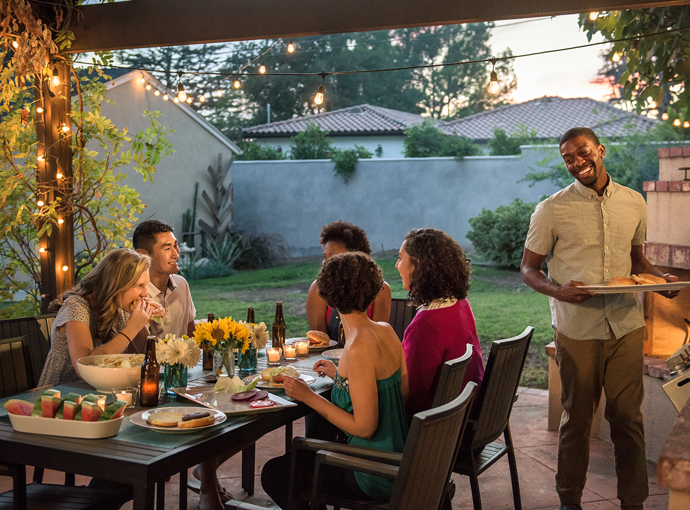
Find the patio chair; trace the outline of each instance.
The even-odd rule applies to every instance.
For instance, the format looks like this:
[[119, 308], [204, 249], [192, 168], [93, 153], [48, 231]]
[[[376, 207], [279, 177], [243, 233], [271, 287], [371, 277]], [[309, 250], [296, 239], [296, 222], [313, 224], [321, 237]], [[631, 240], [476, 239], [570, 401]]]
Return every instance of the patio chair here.
[[[469, 383], [461, 395], [445, 405], [418, 413], [413, 418], [411, 428], [403, 453], [383, 451], [315, 440], [296, 438], [293, 451], [301, 449], [316, 452], [312, 489], [310, 497], [311, 508], [319, 508], [319, 504], [328, 504], [338, 508], [363, 509], [418, 510], [439, 508], [441, 501], [450, 479], [451, 469], [457, 454], [457, 439], [464, 429], [476, 388], [476, 383]], [[325, 466], [358, 471], [388, 478], [394, 480], [391, 500], [387, 503], [368, 500], [350, 500], [342, 495], [328, 494], [322, 491], [320, 484]], [[292, 497], [288, 508], [293, 508], [297, 498]], [[291, 468], [290, 480], [292, 485], [295, 475]], [[293, 469], [297, 454], [293, 453]], [[303, 500], [305, 495], [299, 495]]]
[[417, 310], [411, 303], [410, 299], [395, 298], [391, 298], [391, 308], [388, 322], [393, 328], [402, 342], [405, 330], [416, 314]]
[[0, 339], [0, 398], [17, 394], [28, 390], [31, 386], [29, 380], [28, 364], [25, 352], [25, 338], [22, 336], [19, 337]]
[[40, 316], [9, 319], [0, 321], [0, 339], [10, 338], [23, 336], [25, 339], [25, 348], [27, 352], [29, 387], [35, 387], [38, 382], [50, 348], [50, 334], [53, 323], [55, 319], [56, 314], [38, 315]]
[[463, 386], [464, 378], [473, 353], [473, 349], [472, 345], [468, 344], [465, 352], [461, 357], [445, 362], [442, 369], [432, 406], [434, 408], [445, 404], [456, 398], [461, 393]]
[[[508, 339], [495, 341], [492, 345], [480, 390], [466, 429], [461, 437], [459, 451], [453, 471], [460, 474], [469, 476], [475, 510], [482, 510], [478, 476], [504, 455], [508, 457], [515, 510], [521, 510], [521, 502], [517, 467], [509, 424], [509, 420], [518, 387], [522, 371], [534, 328], [528, 327], [521, 335]], [[493, 442], [503, 434], [505, 444]]]

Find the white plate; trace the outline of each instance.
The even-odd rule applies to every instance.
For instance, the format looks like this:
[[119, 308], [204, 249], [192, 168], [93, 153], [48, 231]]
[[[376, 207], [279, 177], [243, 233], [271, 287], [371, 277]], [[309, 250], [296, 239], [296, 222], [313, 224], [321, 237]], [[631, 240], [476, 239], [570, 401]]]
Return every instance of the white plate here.
[[[333, 340], [330, 340], [329, 345], [325, 346], [315, 346], [309, 345], [309, 352], [320, 352], [337, 346], [337, 341]], [[297, 341], [304, 341], [302, 340], [308, 341], [308, 338], [304, 337], [297, 338], [290, 338], [285, 340], [285, 343], [289, 345], [293, 344]]]
[[595, 294], [605, 294], [628, 293], [644, 292], [649, 291], [678, 291], [690, 285], [690, 281], [685, 282], [673, 282], [661, 284], [649, 284], [627, 285], [615, 285], [611, 286], [605, 285], [596, 285], [580, 286], [577, 287]]
[[[257, 383], [256, 388], [257, 388], [269, 391], [272, 390], [283, 390], [283, 384], [272, 385], [262, 379]], [[298, 377], [310, 385], [315, 382], [315, 378], [309, 375], [302, 374]], [[257, 376], [250, 376], [246, 377], [243, 381], [245, 385], [250, 383], [257, 377], [262, 377], [259, 375]]]
[[164, 433], [190, 433], [217, 425], [224, 422], [227, 418], [224, 413], [214, 409], [207, 409], [215, 418], [215, 423], [204, 426], [191, 428], [167, 427], [152, 425], [147, 422], [147, 418], [152, 414], [163, 412], [176, 412], [184, 415], [192, 413], [205, 412], [205, 409], [197, 407], [159, 407], [139, 412], [130, 417], [131, 422], [142, 427]]
[[123, 421], [123, 417], [111, 420], [88, 422], [31, 416], [8, 414], [13, 427], [15, 431], [21, 432], [54, 436], [70, 437], [90, 439], [99, 439], [113, 436], [117, 434]]
[[270, 393], [268, 398], [277, 404], [276, 406], [261, 408], [254, 408], [250, 407], [250, 402], [236, 402], [231, 399], [231, 395], [223, 392], [214, 392], [211, 385], [196, 387], [178, 388], [174, 390], [177, 394], [215, 410], [221, 411], [226, 414], [240, 414], [257, 413], [275, 410], [285, 407], [293, 407], [298, 404], [288, 401], [280, 397]]
[[338, 363], [344, 351], [344, 349], [340, 348], [342, 349], [333, 349], [324, 351], [321, 355], [326, 358], [330, 359], [336, 363]]

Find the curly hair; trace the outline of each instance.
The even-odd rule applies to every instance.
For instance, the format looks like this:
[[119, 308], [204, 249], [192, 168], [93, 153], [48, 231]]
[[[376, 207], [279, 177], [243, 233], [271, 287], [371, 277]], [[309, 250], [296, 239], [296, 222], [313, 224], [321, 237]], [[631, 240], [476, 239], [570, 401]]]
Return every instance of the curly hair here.
[[119, 319], [118, 310], [120, 306], [119, 297], [121, 293], [133, 287], [144, 272], [150, 268], [150, 257], [128, 249], [115, 249], [107, 254], [92, 271], [88, 274], [72, 289], [62, 294], [57, 302], [51, 303], [51, 310], [56, 310], [69, 295], [77, 295], [85, 298], [99, 319], [97, 336], [104, 342], [108, 340], [112, 333], [112, 329]]
[[330, 307], [337, 309], [341, 314], [348, 314], [354, 311], [365, 312], [383, 287], [383, 276], [380, 268], [368, 255], [362, 252], [349, 252], [331, 257], [325, 261], [317, 278], [317, 287], [320, 295]]
[[156, 235], [160, 233], [174, 232], [173, 227], [159, 220], [146, 220], [136, 227], [132, 237], [134, 250], [142, 249], [151, 255], [153, 252], [153, 247], [156, 242]]
[[568, 130], [561, 138], [559, 142], [559, 147], [562, 147], [565, 143], [574, 138], [581, 136], [583, 136], [593, 142], [597, 146], [601, 145], [600, 141], [594, 131], [589, 128], [583, 127], [576, 127]]
[[427, 305], [437, 298], [454, 298], [460, 300], [466, 298], [469, 287], [470, 264], [458, 243], [447, 234], [439, 230], [430, 228], [412, 230], [405, 238], [405, 249], [410, 256], [414, 267], [410, 279], [410, 288], [409, 295], [414, 305]]
[[340, 220], [331, 223], [323, 227], [319, 240], [322, 246], [329, 242], [336, 242], [344, 244], [347, 250], [351, 252], [357, 251], [362, 252], [368, 255], [372, 252], [366, 235], [363, 229], [351, 223]]

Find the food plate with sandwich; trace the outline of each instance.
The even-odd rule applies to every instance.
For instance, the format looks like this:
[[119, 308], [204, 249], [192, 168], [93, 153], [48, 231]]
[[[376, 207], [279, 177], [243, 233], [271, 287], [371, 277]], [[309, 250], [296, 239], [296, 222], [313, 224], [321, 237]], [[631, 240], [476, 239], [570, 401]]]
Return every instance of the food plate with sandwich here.
[[[260, 378], [256, 387], [265, 390], [282, 390], [284, 387], [283, 383], [285, 374], [286, 375], [299, 378], [308, 384], [311, 384], [315, 382], [315, 378], [309, 375], [301, 374], [292, 366], [281, 366], [277, 367], [270, 367], [263, 370], [261, 374]], [[257, 376], [250, 376], [244, 380], [255, 378]]]
[[[267, 391], [255, 388], [256, 384], [250, 384], [254, 381], [247, 381], [247, 386], [238, 389], [242, 391], [233, 391], [238, 388], [217, 391], [216, 387], [208, 385], [198, 386], [189, 386], [185, 388], [179, 388], [173, 389], [177, 394], [209, 408], [220, 411], [226, 414], [251, 414], [279, 409], [285, 407], [292, 407], [296, 404], [272, 394]], [[245, 379], [257, 378], [256, 375]]]
[[293, 344], [297, 341], [309, 340], [309, 348], [310, 352], [320, 352], [333, 347], [337, 347], [337, 342], [333, 340], [325, 333], [315, 330], [311, 330], [306, 335], [306, 337], [294, 338], [285, 339], [286, 344]]
[[187, 407], [175, 406], [173, 407], [160, 407], [142, 411], [134, 414], [130, 418], [131, 422], [139, 426], [162, 433], [190, 433], [202, 429], [214, 426], [224, 422], [227, 418], [226, 414], [218, 410], [199, 407]]
[[624, 277], [612, 277], [610, 281], [604, 285], [589, 285], [577, 287], [595, 294], [609, 294], [652, 291], [678, 291], [690, 285], [690, 281], [676, 282], [668, 282], [662, 278], [654, 275], [643, 273], [638, 274], [633, 274], [630, 278]]

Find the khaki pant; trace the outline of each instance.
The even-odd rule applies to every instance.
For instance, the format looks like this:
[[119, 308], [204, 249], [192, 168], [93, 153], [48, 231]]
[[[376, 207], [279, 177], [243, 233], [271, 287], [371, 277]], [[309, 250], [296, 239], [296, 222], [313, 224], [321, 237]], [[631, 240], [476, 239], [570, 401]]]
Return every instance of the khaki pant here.
[[556, 357], [562, 385], [561, 400], [564, 409], [559, 432], [558, 467], [556, 477], [557, 490], [562, 504], [579, 504], [585, 484], [589, 460], [589, 444], [591, 424], [603, 389], [606, 397], [605, 419], [609, 420], [614, 448], [615, 466], [618, 480], [617, 495], [621, 502], [621, 508], [641, 508], [648, 495], [648, 485], [643, 421], [641, 406], [644, 394], [643, 377], [643, 348], [645, 329], [640, 328], [618, 339], [611, 332], [611, 340], [577, 340], [569, 338], [555, 330]]

